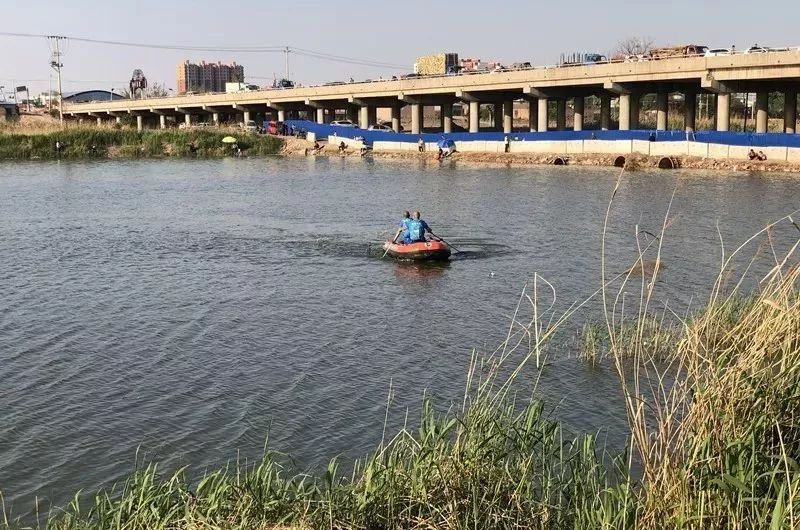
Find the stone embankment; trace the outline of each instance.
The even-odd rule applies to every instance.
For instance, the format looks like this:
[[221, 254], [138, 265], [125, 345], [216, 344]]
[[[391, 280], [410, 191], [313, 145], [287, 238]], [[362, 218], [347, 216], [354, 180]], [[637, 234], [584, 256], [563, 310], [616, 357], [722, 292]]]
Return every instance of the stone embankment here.
[[348, 157], [358, 158], [364, 156], [376, 159], [422, 161], [433, 164], [454, 163], [461, 165], [521, 166], [540, 165], [566, 165], [624, 167], [631, 169], [659, 168], [670, 169], [678, 168], [704, 170], [783, 172], [800, 173], [800, 163], [781, 161], [751, 161], [731, 159], [719, 159], [685, 155], [679, 156], [650, 156], [637, 153], [617, 154], [566, 154], [471, 152], [456, 152], [441, 162], [436, 160], [436, 152], [432, 151], [419, 152], [406, 150], [398, 151], [368, 151], [365, 156], [359, 149], [350, 147], [343, 153], [339, 152], [337, 146], [323, 144], [323, 149], [315, 155], [312, 142], [290, 138], [285, 143], [282, 153], [289, 156]]

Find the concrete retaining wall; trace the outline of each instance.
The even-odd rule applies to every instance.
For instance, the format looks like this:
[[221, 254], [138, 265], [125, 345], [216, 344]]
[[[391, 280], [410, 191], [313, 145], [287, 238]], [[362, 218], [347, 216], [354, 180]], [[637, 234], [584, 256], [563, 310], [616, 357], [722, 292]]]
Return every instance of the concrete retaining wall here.
[[[652, 142], [640, 140], [568, 140], [566, 141], [513, 141], [510, 145], [510, 153], [547, 154], [561, 155], [566, 154], [624, 154], [639, 153], [651, 156], [693, 156], [718, 159], [748, 159], [748, 154], [751, 147], [681, 141], [669, 142]], [[503, 142], [485, 141], [457, 141], [455, 150], [463, 152], [503, 153], [505, 147]], [[767, 155], [767, 160], [800, 162], [800, 148], [786, 147], [753, 148]], [[372, 148], [376, 151], [417, 151], [418, 147], [416, 143], [387, 141], [375, 141]], [[337, 144], [344, 140], [351, 148], [360, 149], [362, 142], [339, 137], [330, 137], [329, 142]], [[436, 143], [426, 143], [426, 151], [435, 153], [439, 150]]]

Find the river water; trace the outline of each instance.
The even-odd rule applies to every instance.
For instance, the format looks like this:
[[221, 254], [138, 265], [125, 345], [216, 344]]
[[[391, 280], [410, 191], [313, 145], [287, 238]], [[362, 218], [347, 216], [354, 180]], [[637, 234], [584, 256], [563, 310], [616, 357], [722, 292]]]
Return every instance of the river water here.
[[[401, 424], [407, 407], [412, 417], [426, 389], [442, 403], [460, 398], [472, 350], [491, 351], [503, 340], [522, 289], [538, 273], [556, 287], [558, 310], [585, 298], [600, 286], [600, 254], [603, 217], [619, 171], [596, 168], [524, 168], [460, 167], [330, 158], [0, 164], [0, 488], [13, 515], [30, 516], [36, 498], [62, 506], [79, 488], [90, 492], [126, 477], [138, 459], [159, 461], [168, 469], [189, 464], [197, 473], [236, 458], [258, 459], [268, 436], [271, 447], [291, 454], [302, 469], [314, 468], [337, 454], [348, 460], [363, 454], [380, 441], [389, 387], [393, 389], [390, 425]], [[645, 242], [657, 235], [670, 207], [657, 296], [677, 312], [701, 306], [720, 264], [720, 237], [728, 252], [766, 224], [800, 207], [800, 185], [794, 176], [675, 172], [635, 172], [623, 177], [611, 213], [606, 241], [609, 275], [623, 271], [635, 258], [637, 229]], [[607, 364], [591, 367], [574, 358], [568, 339], [551, 350], [536, 390], [556, 416], [576, 431], [601, 431], [612, 446], [624, 445], [625, 421], [614, 371]], [[434, 230], [461, 250], [445, 267], [410, 266], [382, 258], [378, 246], [405, 209], [420, 209]], [[750, 276], [756, 279], [768, 269], [771, 252], [760, 238], [737, 262], [737, 274], [759, 250]], [[794, 243], [796, 230], [785, 224], [771, 234], [776, 253]], [[567, 327], [573, 336], [601, 307], [595, 299]]]

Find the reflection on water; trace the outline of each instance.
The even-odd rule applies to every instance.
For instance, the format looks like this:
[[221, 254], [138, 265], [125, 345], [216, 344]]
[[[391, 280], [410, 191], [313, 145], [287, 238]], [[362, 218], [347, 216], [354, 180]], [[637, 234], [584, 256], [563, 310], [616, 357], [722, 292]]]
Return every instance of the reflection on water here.
[[[471, 350], [492, 351], [504, 338], [522, 288], [537, 273], [553, 283], [557, 293], [554, 310], [561, 311], [600, 287], [600, 240], [607, 203], [618, 172], [595, 168], [474, 168], [418, 166], [350, 160], [229, 159], [222, 161], [124, 161], [81, 163], [0, 164], [0, 488], [15, 514], [29, 513], [37, 496], [63, 505], [78, 488], [88, 492], [122, 478], [131, 470], [138, 447], [142, 456], [161, 461], [165, 469], [191, 464], [198, 472], [237, 457], [258, 458], [268, 433], [273, 448], [290, 452], [301, 466], [314, 466], [337, 454], [346, 460], [364, 453], [380, 439], [390, 382], [395, 396], [389, 427], [401, 425], [409, 408], [412, 416], [425, 388], [442, 403], [461, 398]], [[611, 211], [606, 243], [608, 272], [621, 273], [635, 262], [637, 232], [659, 233], [673, 191], [669, 230], [663, 244], [656, 296], [679, 314], [689, 305], [700, 306], [720, 263], [719, 231], [730, 249], [767, 223], [795, 209], [800, 201], [795, 177], [677, 172], [639, 172], [624, 178]], [[536, 391], [572, 430], [601, 430], [612, 447], [625, 444], [625, 416], [613, 370], [579, 364], [566, 340], [552, 347]], [[457, 248], [448, 263], [400, 263], [381, 258], [381, 244], [395, 228], [404, 203], [420, 209], [436, 231]], [[567, 332], [570, 336], [601, 308], [595, 299], [584, 306]], [[778, 253], [796, 237], [775, 229], [771, 241]], [[770, 252], [762, 253], [751, 269], [756, 277], [768, 267]], [[752, 252], [734, 266], [744, 271]]]
[[406, 261], [396, 261], [394, 267], [395, 277], [400, 280], [412, 282], [418, 282], [422, 283], [440, 278], [450, 266], [450, 261], [424, 261], [420, 262]]

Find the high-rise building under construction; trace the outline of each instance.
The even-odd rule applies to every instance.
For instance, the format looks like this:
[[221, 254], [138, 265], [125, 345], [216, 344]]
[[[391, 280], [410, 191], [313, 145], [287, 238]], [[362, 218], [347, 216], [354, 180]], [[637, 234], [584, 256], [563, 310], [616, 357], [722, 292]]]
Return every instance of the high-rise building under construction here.
[[187, 60], [177, 66], [177, 87], [178, 93], [195, 92], [225, 92], [226, 83], [233, 82], [244, 83], [244, 67], [234, 62], [230, 64], [202, 62], [198, 64], [191, 63]]

